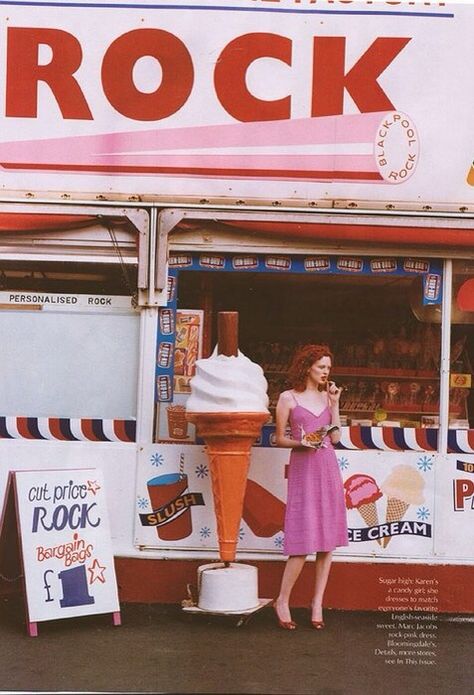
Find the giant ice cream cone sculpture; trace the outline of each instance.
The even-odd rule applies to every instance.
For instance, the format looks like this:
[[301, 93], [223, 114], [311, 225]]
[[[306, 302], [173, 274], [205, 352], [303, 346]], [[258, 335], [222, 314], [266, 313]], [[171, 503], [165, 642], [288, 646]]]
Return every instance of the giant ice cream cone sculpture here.
[[[394, 467], [384, 482], [381, 486], [382, 490], [387, 497], [386, 519], [386, 523], [400, 521], [406, 513], [411, 504], [422, 504], [424, 501], [423, 489], [424, 483], [422, 476], [416, 469], [408, 465], [401, 464]], [[384, 538], [384, 547], [386, 548], [391, 540], [391, 536]]]
[[234, 312], [219, 312], [218, 345], [211, 358], [196, 361], [196, 374], [191, 381], [191, 394], [187, 404], [186, 418], [196, 425], [197, 434], [205, 441], [207, 454], [209, 460], [220, 555], [222, 562], [231, 563], [235, 558], [239, 528], [242, 514], [251, 449], [269, 415], [268, 406], [267, 383], [260, 366], [252, 362], [238, 351], [237, 328], [238, 314]]

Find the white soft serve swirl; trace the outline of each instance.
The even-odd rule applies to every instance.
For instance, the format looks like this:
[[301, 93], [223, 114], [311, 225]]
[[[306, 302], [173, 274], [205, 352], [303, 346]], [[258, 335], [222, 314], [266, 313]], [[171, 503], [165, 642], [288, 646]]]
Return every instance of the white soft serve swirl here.
[[196, 374], [190, 381], [191, 393], [186, 405], [187, 412], [268, 412], [268, 400], [267, 389], [268, 385], [261, 367], [253, 362], [239, 351], [237, 356], [218, 355], [215, 349], [211, 357], [196, 361]]

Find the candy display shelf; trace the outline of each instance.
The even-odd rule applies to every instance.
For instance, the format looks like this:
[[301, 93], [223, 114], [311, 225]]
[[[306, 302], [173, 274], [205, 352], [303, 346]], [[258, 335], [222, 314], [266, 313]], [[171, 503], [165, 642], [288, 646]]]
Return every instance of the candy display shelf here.
[[[334, 367], [331, 376], [343, 389], [340, 406], [341, 414], [348, 424], [361, 419], [365, 422], [370, 420], [374, 425], [384, 419], [400, 422], [401, 426], [420, 426], [424, 417], [429, 416], [437, 417], [439, 413], [439, 374], [434, 370], [379, 367], [360, 367], [343, 365]], [[274, 412], [279, 393], [287, 387], [286, 383], [287, 369], [282, 365], [267, 363], [264, 370], [269, 383], [270, 409], [274, 420]], [[450, 418], [466, 418], [466, 389], [453, 389], [450, 411]]]
[[424, 370], [397, 368], [375, 367], [363, 367], [335, 366], [332, 371], [333, 376], [344, 376], [373, 378], [406, 379], [429, 379], [437, 381], [439, 377], [438, 373], [433, 370]]

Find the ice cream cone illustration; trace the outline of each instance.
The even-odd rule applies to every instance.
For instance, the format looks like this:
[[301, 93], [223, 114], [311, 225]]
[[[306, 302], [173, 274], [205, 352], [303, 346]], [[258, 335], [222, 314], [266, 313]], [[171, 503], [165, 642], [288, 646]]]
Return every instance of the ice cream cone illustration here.
[[[374, 478], [368, 475], [362, 474], [355, 474], [346, 480], [344, 484], [345, 494], [345, 501], [347, 509], [355, 508], [359, 513], [368, 527], [379, 526], [378, 512], [375, 504], [376, 500], [383, 496]], [[382, 545], [381, 539], [376, 539], [378, 544]]]
[[389, 523], [393, 521], [397, 521], [402, 519], [410, 506], [408, 503], [396, 498], [389, 498], [387, 503], [386, 518], [386, 522]]
[[[358, 507], [357, 510], [365, 522], [367, 526], [375, 526], [379, 524], [377, 508], [374, 501], [369, 503], [363, 504]], [[380, 543], [380, 539], [377, 539], [377, 542]]]
[[269, 417], [268, 406], [267, 383], [260, 366], [253, 363], [237, 350], [237, 323], [238, 315], [234, 312], [220, 312], [218, 346], [211, 358], [196, 361], [196, 374], [191, 381], [191, 395], [188, 401], [186, 418], [196, 426], [198, 436], [204, 439], [210, 468], [220, 555], [222, 561], [229, 563], [235, 559], [239, 527], [242, 515], [251, 448]]
[[[424, 502], [423, 489], [424, 485], [424, 481], [420, 473], [414, 468], [405, 464], [401, 464], [394, 467], [389, 475], [381, 486], [383, 493], [387, 496], [386, 523], [390, 523], [400, 521], [405, 515], [411, 504], [420, 504]], [[384, 543], [383, 547], [387, 547], [391, 539], [391, 536], [384, 538]]]

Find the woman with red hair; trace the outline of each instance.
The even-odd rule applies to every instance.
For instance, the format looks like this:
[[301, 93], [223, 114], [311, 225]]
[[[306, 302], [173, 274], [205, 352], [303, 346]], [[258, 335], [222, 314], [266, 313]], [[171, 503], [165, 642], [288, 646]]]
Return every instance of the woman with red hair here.
[[309, 554], [316, 553], [314, 590], [311, 607], [311, 625], [317, 629], [323, 628], [322, 603], [332, 561], [332, 552], [336, 547], [349, 545], [342, 478], [333, 446], [340, 438], [339, 402], [341, 391], [329, 378], [333, 357], [327, 345], [307, 345], [296, 352], [289, 373], [289, 380], [293, 388], [282, 393], [279, 398], [276, 410], [276, 446], [291, 448], [288, 478], [288, 489], [285, 522], [284, 553], [289, 556], [284, 571], [279, 595], [274, 604], [279, 623], [282, 628], [291, 630], [297, 627], [291, 617], [289, 605], [291, 592]]

